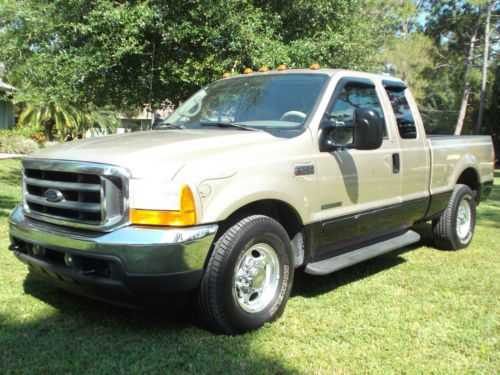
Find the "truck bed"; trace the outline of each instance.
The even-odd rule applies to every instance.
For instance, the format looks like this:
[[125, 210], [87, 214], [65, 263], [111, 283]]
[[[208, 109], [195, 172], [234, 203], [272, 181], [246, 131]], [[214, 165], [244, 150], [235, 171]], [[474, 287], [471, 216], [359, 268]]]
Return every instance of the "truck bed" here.
[[490, 136], [474, 135], [461, 136], [449, 135], [429, 135], [427, 138], [431, 153], [431, 163], [432, 167], [431, 171], [430, 194], [436, 194], [452, 190], [458, 178], [458, 173], [468, 168], [474, 168], [479, 172], [478, 178], [480, 183], [493, 180], [493, 148]]

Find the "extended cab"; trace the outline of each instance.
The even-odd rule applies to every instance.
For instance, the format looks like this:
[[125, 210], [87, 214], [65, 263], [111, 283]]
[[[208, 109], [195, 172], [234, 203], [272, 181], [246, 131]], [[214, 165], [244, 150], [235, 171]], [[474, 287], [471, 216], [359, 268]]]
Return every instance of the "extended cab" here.
[[474, 230], [476, 205], [489, 196], [493, 186], [494, 152], [490, 136], [447, 136], [427, 137], [414, 99], [404, 83], [393, 77], [330, 69], [304, 69], [253, 73], [225, 78], [207, 85], [182, 104], [157, 130], [73, 141], [39, 151], [23, 160], [23, 200], [10, 217], [11, 250], [34, 274], [63, 288], [92, 297], [129, 306], [141, 306], [156, 302], [174, 303], [182, 298], [166, 298], [170, 293], [180, 297], [189, 292], [201, 317], [212, 330], [228, 333], [246, 332], [280, 316], [289, 297], [295, 270], [299, 267], [309, 274], [322, 275], [420, 240], [410, 227], [419, 222], [432, 221], [436, 246], [445, 249], [461, 249], [471, 242]]

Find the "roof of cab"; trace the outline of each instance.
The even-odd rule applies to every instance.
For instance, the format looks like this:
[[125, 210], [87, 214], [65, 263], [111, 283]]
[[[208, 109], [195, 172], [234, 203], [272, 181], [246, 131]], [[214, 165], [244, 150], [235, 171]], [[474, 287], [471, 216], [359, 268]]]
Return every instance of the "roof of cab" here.
[[308, 69], [302, 68], [300, 69], [288, 69], [279, 71], [277, 70], [270, 70], [263, 72], [255, 71], [251, 73], [245, 74], [239, 74], [221, 79], [229, 79], [241, 77], [246, 77], [266, 75], [296, 74], [321, 74], [330, 76], [330, 77], [337, 74], [348, 75], [355, 77], [363, 78], [369, 78], [377, 80], [387, 80], [399, 82], [404, 82], [397, 78], [388, 74], [384, 74], [368, 73], [364, 72], [341, 69], [324, 68], [316, 69]]

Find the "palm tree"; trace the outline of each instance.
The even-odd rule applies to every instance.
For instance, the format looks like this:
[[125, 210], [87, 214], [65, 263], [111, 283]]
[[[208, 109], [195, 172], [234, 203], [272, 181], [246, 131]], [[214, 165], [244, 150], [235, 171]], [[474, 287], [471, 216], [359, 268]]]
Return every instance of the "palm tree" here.
[[24, 102], [24, 107], [19, 118], [19, 126], [27, 126], [44, 129], [47, 139], [54, 140], [54, 136], [58, 136], [59, 140], [63, 140], [68, 136], [74, 138], [77, 133], [83, 133], [87, 130], [94, 132], [97, 130], [102, 130], [106, 132], [113, 132], [119, 124], [119, 120], [112, 109], [96, 107], [95, 105], [88, 105], [82, 108], [66, 102], [56, 97], [44, 97], [36, 94], [19, 92], [15, 98], [15, 103]]
[[111, 133], [115, 132], [117, 127], [121, 126], [121, 122], [117, 115], [115, 111], [109, 108], [105, 107], [98, 107], [92, 104], [81, 111], [82, 116], [79, 118], [78, 125], [78, 132], [82, 133], [89, 130], [93, 133], [100, 132]]

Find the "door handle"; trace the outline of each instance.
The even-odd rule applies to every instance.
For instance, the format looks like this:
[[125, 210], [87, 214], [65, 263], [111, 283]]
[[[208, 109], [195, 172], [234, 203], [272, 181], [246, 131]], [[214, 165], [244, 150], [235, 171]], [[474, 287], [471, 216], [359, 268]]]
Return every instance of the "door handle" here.
[[393, 173], [396, 174], [400, 172], [400, 158], [399, 153], [394, 153], [392, 154], [393, 168]]

